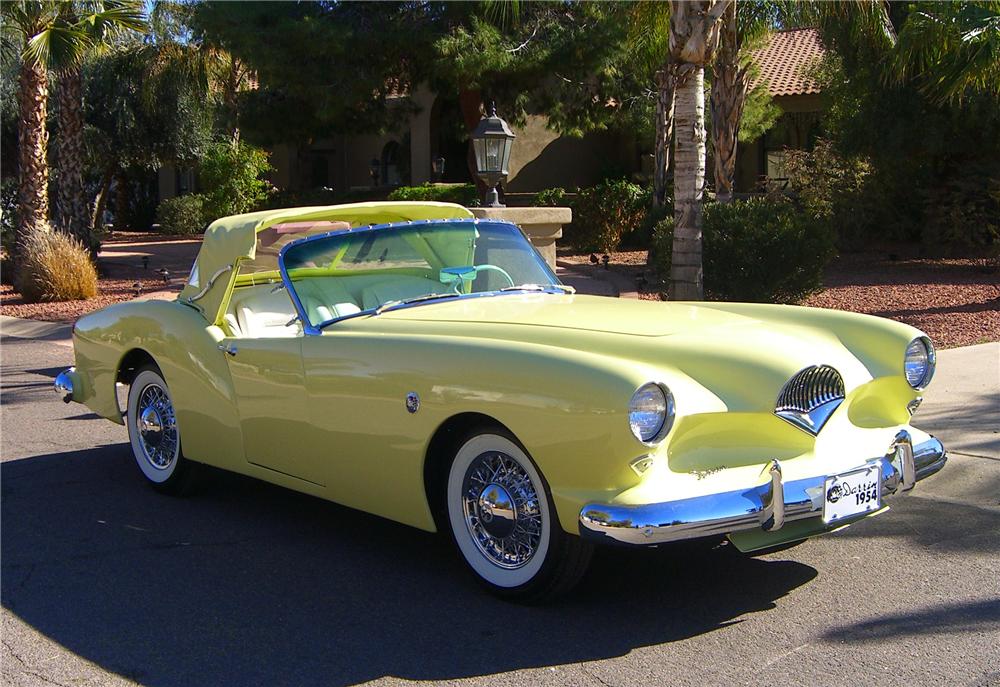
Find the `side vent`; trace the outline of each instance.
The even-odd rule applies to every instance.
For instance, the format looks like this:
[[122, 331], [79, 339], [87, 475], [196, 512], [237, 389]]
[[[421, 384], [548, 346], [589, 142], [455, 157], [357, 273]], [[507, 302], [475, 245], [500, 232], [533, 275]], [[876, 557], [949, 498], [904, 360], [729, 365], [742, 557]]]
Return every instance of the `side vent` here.
[[779, 394], [774, 411], [776, 415], [813, 435], [817, 434], [845, 397], [845, 387], [840, 373], [835, 369], [826, 365], [815, 365], [806, 368], [795, 374], [784, 386]]

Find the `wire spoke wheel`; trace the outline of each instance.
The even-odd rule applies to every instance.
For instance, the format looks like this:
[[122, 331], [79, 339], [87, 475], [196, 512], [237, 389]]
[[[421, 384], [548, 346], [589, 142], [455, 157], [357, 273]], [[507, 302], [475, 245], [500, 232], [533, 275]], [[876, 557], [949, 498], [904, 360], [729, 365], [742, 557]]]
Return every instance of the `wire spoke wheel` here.
[[527, 564], [538, 550], [542, 534], [542, 516], [536, 489], [524, 468], [510, 456], [502, 452], [486, 452], [476, 457], [467, 468], [463, 484], [463, 510], [468, 531], [478, 549], [490, 561], [503, 569], [517, 569]]
[[590, 558], [591, 546], [562, 531], [545, 481], [537, 466], [514, 436], [502, 428], [486, 427], [469, 434], [458, 446], [450, 467], [444, 491], [447, 520], [457, 549], [479, 581], [497, 596], [529, 602], [540, 601], [563, 593], [572, 587], [585, 571]]
[[188, 493], [193, 483], [195, 468], [183, 455], [180, 434], [174, 401], [166, 382], [157, 368], [151, 365], [140, 369], [131, 381], [125, 419], [134, 458], [139, 469], [148, 482], [159, 491], [172, 494]]
[[179, 445], [176, 421], [173, 405], [164, 388], [155, 382], [145, 386], [139, 393], [138, 410], [134, 419], [139, 438], [139, 443], [143, 456], [154, 469], [167, 470], [178, 457]]

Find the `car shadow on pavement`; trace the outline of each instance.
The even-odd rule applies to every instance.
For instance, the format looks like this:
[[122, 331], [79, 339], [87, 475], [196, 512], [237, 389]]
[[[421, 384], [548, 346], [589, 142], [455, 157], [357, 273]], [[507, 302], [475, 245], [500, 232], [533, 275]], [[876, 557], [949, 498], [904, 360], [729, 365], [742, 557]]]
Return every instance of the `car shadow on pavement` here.
[[780, 598], [816, 577], [816, 569], [798, 562], [747, 558], [730, 550], [686, 545], [666, 550], [601, 549], [586, 579], [569, 597], [549, 606], [527, 607], [496, 600], [478, 587], [443, 538], [243, 477], [213, 471], [200, 494], [184, 499], [162, 496], [141, 483], [126, 444], [7, 461], [2, 466], [2, 606], [47, 637], [106, 670], [149, 685], [282, 684], [349, 685], [386, 676], [417, 680], [444, 680], [622, 656], [637, 647], [673, 642], [739, 622], [745, 614], [770, 610]]

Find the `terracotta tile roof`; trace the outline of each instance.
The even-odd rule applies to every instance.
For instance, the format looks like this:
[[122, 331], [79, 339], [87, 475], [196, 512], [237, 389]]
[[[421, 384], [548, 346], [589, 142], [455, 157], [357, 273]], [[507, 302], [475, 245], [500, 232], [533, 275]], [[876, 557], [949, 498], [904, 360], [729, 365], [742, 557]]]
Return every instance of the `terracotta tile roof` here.
[[825, 54], [817, 29], [805, 28], [780, 31], [772, 35], [767, 46], [754, 52], [754, 59], [760, 70], [761, 80], [766, 81], [771, 97], [820, 93], [820, 86], [804, 74]]

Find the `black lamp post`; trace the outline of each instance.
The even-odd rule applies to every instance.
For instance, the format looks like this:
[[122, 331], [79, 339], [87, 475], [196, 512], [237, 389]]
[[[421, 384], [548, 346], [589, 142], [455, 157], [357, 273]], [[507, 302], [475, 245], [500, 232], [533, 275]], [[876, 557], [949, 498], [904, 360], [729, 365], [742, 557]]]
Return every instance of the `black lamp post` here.
[[488, 116], [483, 118], [472, 135], [472, 139], [476, 158], [477, 173], [489, 189], [484, 200], [484, 207], [505, 207], [500, 203], [496, 185], [509, 174], [509, 161], [513, 142], [515, 135], [504, 120], [496, 115], [495, 103], [491, 103]]
[[437, 156], [432, 162], [432, 172], [436, 180], [439, 182], [443, 179], [445, 168], [445, 158], [442, 156]]

